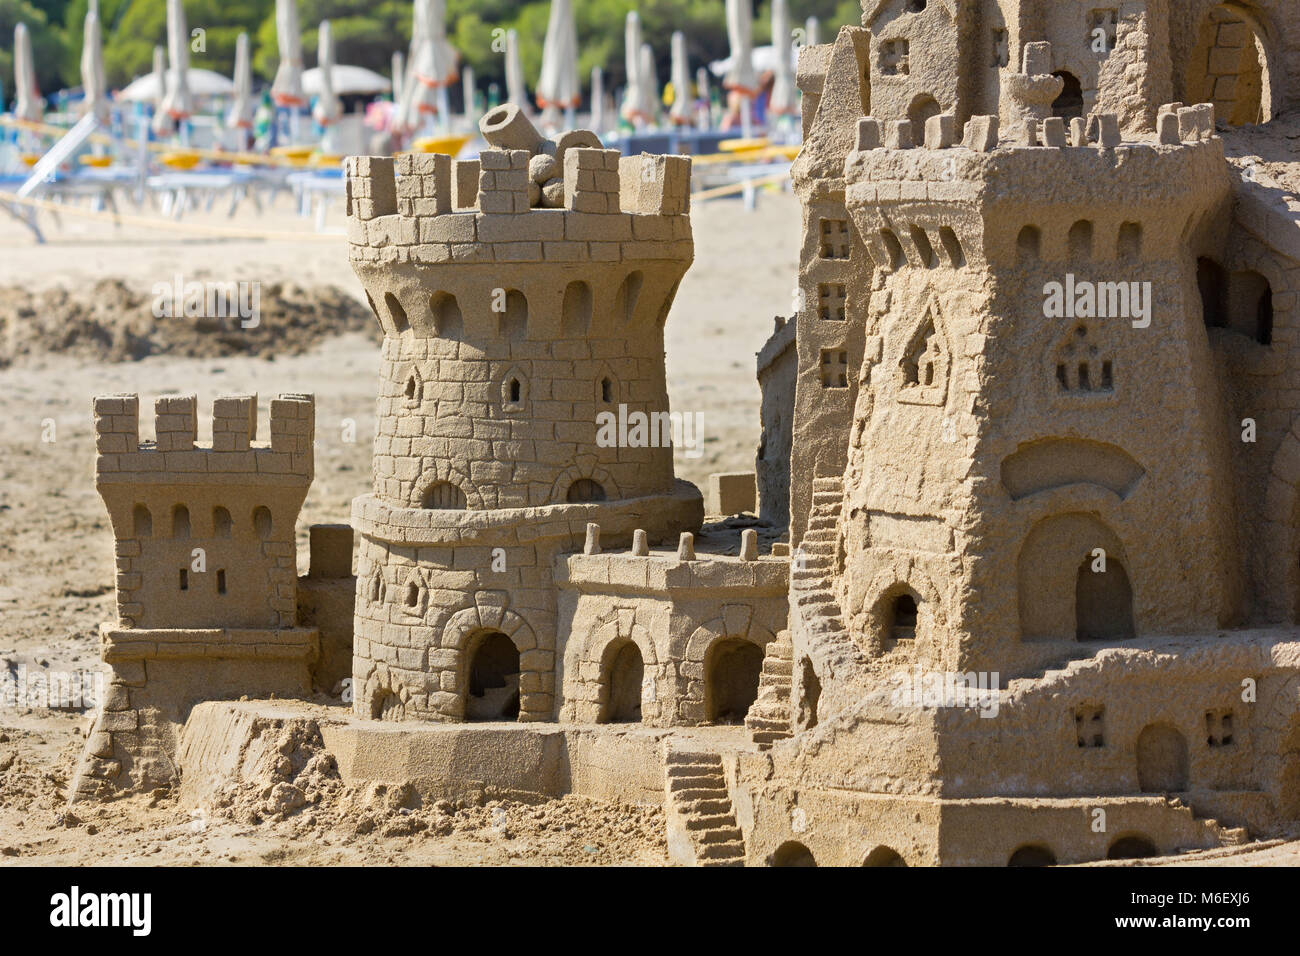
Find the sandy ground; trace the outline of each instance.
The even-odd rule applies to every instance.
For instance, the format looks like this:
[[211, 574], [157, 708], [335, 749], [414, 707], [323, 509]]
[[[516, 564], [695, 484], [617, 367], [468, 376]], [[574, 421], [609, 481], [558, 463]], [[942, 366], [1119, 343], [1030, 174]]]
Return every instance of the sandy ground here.
[[[269, 399], [279, 392], [314, 392], [317, 398], [317, 476], [301, 515], [300, 540], [311, 523], [345, 521], [353, 496], [368, 490], [379, 356], [374, 331], [321, 332], [319, 344], [304, 343], [301, 327], [256, 356], [184, 357], [155, 353], [134, 361], [104, 361], [94, 356], [131, 354], [107, 336], [96, 353], [99, 324], [73, 337], [48, 310], [58, 305], [81, 330], [86, 318], [75, 306], [104, 299], [104, 284], [124, 307], [162, 281], [256, 282], [290, 287], [289, 295], [333, 302], [335, 288], [364, 303], [364, 294], [347, 264], [344, 240], [262, 241], [214, 239], [63, 217], [58, 229], [46, 218], [47, 244], [37, 246], [22, 226], [0, 217], [0, 317], [0, 360], [0, 433], [0, 678], [52, 671], [98, 671], [97, 624], [114, 616], [111, 529], [93, 486], [92, 395], [122, 391], [139, 392], [145, 410], [159, 393], [198, 392], [201, 441], [207, 438], [208, 404], [217, 393], [258, 392], [264, 430]], [[174, 863], [665, 863], [659, 808], [615, 807], [572, 798], [532, 808], [516, 804], [421, 809], [412, 820], [374, 795], [349, 795], [376, 823], [364, 833], [337, 815], [308, 807], [281, 821], [193, 820], [166, 795], [145, 795], [103, 806], [65, 807], [66, 787], [89, 720], [82, 713], [0, 705], [0, 863]], [[702, 206], [694, 214], [697, 255], [668, 322], [666, 349], [672, 408], [704, 413], [704, 455], [677, 460], [678, 475], [703, 485], [712, 471], [752, 470], [759, 428], [754, 356], [790, 303], [798, 252], [798, 207], [789, 194], [767, 193], [753, 214], [731, 201]], [[241, 214], [237, 226], [280, 231], [310, 228], [283, 205], [259, 218]], [[160, 329], [179, 355], [196, 353], [193, 328]], [[231, 219], [199, 215], [186, 221], [231, 226]], [[327, 227], [342, 230], [336, 209]], [[152, 432], [146, 411], [141, 432]]]

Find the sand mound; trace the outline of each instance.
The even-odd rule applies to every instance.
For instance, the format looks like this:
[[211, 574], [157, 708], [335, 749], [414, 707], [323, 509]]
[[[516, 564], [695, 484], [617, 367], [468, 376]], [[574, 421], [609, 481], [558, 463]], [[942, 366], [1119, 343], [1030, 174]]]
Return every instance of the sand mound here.
[[[230, 307], [210, 311], [235, 313], [224, 317], [184, 317], [184, 298], [174, 310], [180, 317], [155, 317], [160, 298], [151, 289], [132, 287], [116, 279], [106, 279], [85, 288], [57, 288], [32, 291], [18, 286], [0, 287], [0, 369], [46, 354], [68, 354], [89, 360], [121, 362], [162, 354], [200, 358], [246, 355], [268, 358], [305, 352], [327, 336], [352, 331], [368, 331], [377, 343], [380, 338], [378, 325], [366, 307], [337, 286], [304, 287], [295, 283], [260, 283], [255, 290], [235, 286], [230, 295]], [[237, 307], [255, 305], [256, 324], [246, 328]], [[191, 313], [209, 311], [205, 295], [203, 307], [191, 309]]]

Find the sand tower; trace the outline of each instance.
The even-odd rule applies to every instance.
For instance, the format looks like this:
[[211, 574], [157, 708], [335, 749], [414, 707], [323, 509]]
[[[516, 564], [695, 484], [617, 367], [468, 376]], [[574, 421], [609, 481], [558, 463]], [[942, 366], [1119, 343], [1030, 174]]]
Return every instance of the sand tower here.
[[555, 598], [550, 578], [553, 555], [582, 548], [588, 522], [599, 522], [607, 541], [618, 542], [642, 527], [654, 538], [698, 527], [703, 509], [698, 490], [674, 479], [664, 364], [664, 321], [694, 252], [689, 219], [689, 158], [646, 155], [624, 158], [584, 131], [544, 140], [516, 109], [506, 106], [485, 116], [482, 129], [493, 147], [471, 163], [431, 154], [349, 159], [347, 175], [351, 259], [384, 332], [373, 492], [354, 503], [353, 520], [360, 539], [355, 627], [356, 710], [365, 717], [551, 719], [556, 709]]

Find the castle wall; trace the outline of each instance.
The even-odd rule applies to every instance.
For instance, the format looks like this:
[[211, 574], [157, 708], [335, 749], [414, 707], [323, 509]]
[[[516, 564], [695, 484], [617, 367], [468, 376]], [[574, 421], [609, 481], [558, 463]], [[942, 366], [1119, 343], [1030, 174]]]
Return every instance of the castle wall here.
[[688, 561], [666, 552], [641, 555], [622, 553], [569, 555], [557, 561], [562, 668], [557, 677], [563, 688], [562, 719], [580, 723], [601, 723], [630, 717], [615, 715], [610, 699], [613, 671], [620, 650], [630, 644], [636, 647], [642, 666], [640, 722], [652, 726], [691, 726], [713, 722], [711, 687], [728, 680], [729, 658], [716, 652], [730, 642], [745, 642], [763, 650], [786, 625], [787, 611], [788, 561], [776, 557], [753, 560], [704, 555]]
[[758, 355], [758, 380], [761, 393], [760, 423], [761, 427], [760, 443], [756, 456], [756, 478], [759, 518], [776, 528], [788, 529], [790, 520], [789, 506], [791, 493], [790, 468], [793, 451], [794, 415], [794, 401], [798, 371], [798, 358], [795, 332], [798, 323], [778, 317], [778, 326]]
[[[963, 186], [965, 150], [945, 162], [944, 151], [877, 151], [857, 154], [866, 165], [848, 192], [863, 235], [880, 236], [872, 257], [888, 263], [891, 245], [904, 248], [898, 275], [887, 281], [880, 343], [869, 339], [874, 413], [864, 410], [861, 461], [851, 466], [845, 521], [843, 603], [858, 642], [872, 653], [891, 648], [887, 604], [905, 590], [917, 600], [916, 655], [934, 667], [1011, 671], [1046, 661], [1060, 651], [1037, 643], [1075, 639], [1073, 614], [1052, 616], [1041, 601], [1068, 601], [1079, 568], [1096, 547], [1108, 548], [1131, 587], [1136, 634], [1215, 626], [1240, 613], [1241, 561], [1235, 549], [1226, 431], [1213, 382], [1187, 234], [1224, 208], [1227, 190], [1219, 143], [1177, 147], [1121, 147], [1114, 153], [1083, 149], [1014, 151], [978, 161], [977, 188]], [[1151, 281], [1154, 295], [1150, 328], [1135, 329], [1128, 318], [1088, 321], [1043, 317], [1046, 282], [1065, 282], [1067, 271], [1079, 282]], [[1201, 543], [1174, 568], [1161, 556], [1170, 537]], [[921, 182], [898, 181], [907, 162], [920, 172]], [[1028, 191], [1026, 184], [1051, 182], [1051, 198]], [[968, 266], [951, 267], [958, 244]], [[965, 600], [967, 587], [983, 595], [979, 603]], [[1093, 516], [1069, 524], [1071, 513]], [[1160, 444], [1181, 435], [1176, 448]]]

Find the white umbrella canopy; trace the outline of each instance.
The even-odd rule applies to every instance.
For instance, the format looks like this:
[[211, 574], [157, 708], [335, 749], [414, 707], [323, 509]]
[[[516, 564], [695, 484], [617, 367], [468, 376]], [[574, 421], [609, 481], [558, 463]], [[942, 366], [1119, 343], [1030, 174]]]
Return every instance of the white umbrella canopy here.
[[110, 119], [110, 106], [103, 60], [102, 41], [97, 5], [93, 2], [84, 20], [83, 48], [80, 67], [84, 98], [83, 110], [87, 114], [93, 114], [102, 124]]
[[[335, 95], [378, 95], [392, 90], [392, 83], [380, 74], [363, 67], [334, 63], [330, 71], [331, 86]], [[319, 66], [303, 71], [302, 82], [304, 93], [309, 96], [320, 95], [322, 86], [322, 71]]]
[[[775, 47], [768, 45], [752, 48], [750, 59], [753, 74], [757, 77], [758, 73], [775, 72], [777, 67], [779, 56]], [[731, 72], [736, 61], [735, 57], [729, 57], [722, 60], [715, 61], [709, 64], [709, 70], [716, 77], [725, 78]], [[728, 85], [724, 79], [724, 86]]]
[[[137, 78], [116, 94], [116, 99], [132, 102], [152, 103], [158, 105], [166, 92], [168, 71], [165, 64], [165, 56], [161, 48], [157, 48], [154, 71]], [[186, 87], [194, 98], [204, 98], [236, 95], [237, 87], [231, 78], [207, 69], [191, 67], [186, 71]]]
[[434, 113], [446, 100], [445, 88], [458, 79], [458, 56], [447, 40], [445, 24], [446, 13], [444, 0], [416, 0], [414, 7], [413, 35], [410, 62], [403, 84], [403, 94], [399, 116], [399, 126], [408, 132], [421, 126], [420, 113]]
[[509, 29], [506, 35], [506, 102], [516, 104], [527, 113], [529, 107], [517, 30]]
[[225, 119], [225, 125], [232, 129], [251, 129], [255, 108], [255, 104], [252, 93], [252, 78], [248, 35], [242, 31], [237, 37], [233, 84], [233, 100]]
[[332, 38], [332, 31], [328, 19], [320, 23], [318, 34], [318, 81], [320, 86], [313, 112], [313, 118], [321, 127], [327, 127], [337, 122], [343, 113], [342, 106], [333, 86], [334, 52]]
[[798, 101], [793, 66], [792, 34], [786, 0], [773, 0], [771, 18], [773, 45], [775, 56], [774, 80], [769, 102], [769, 111], [774, 115], [792, 115], [798, 112]]
[[625, 63], [627, 80], [621, 114], [632, 123], [649, 119], [644, 110], [645, 95], [643, 91], [643, 79], [641, 73], [641, 57], [642, 37], [639, 16], [635, 11], [630, 11], [627, 15], [625, 23]]
[[303, 61], [301, 46], [301, 35], [296, 4], [296, 0], [276, 0], [276, 21], [279, 62], [271, 90], [272, 98], [278, 106], [296, 109], [306, 105], [307, 99], [302, 84]]
[[670, 112], [672, 120], [679, 124], [689, 124], [692, 119], [694, 101], [691, 95], [691, 85], [685, 34], [681, 31], [675, 31], [671, 39], [671, 81], [673, 88], [673, 102]]
[[13, 113], [16, 119], [39, 123], [43, 119], [44, 103], [38, 88], [29, 33], [25, 24], [19, 23], [15, 26], [14, 43], [14, 61], [16, 98]]
[[546, 36], [544, 41], [542, 66], [536, 92], [537, 104], [543, 108], [569, 109], [577, 107], [582, 102], [578, 76], [578, 50], [576, 28], [571, 0], [552, 0]]
[[723, 82], [726, 88], [751, 97], [757, 92], [758, 82], [753, 60], [752, 27], [752, 12], [750, 0], [726, 0], [726, 13], [731, 54], [730, 65]]
[[181, 0], [167, 0], [169, 68], [166, 75], [166, 91], [159, 110], [154, 119], [154, 128], [157, 133], [166, 133], [193, 113], [193, 96], [189, 84], [189, 47], [190, 37]]

